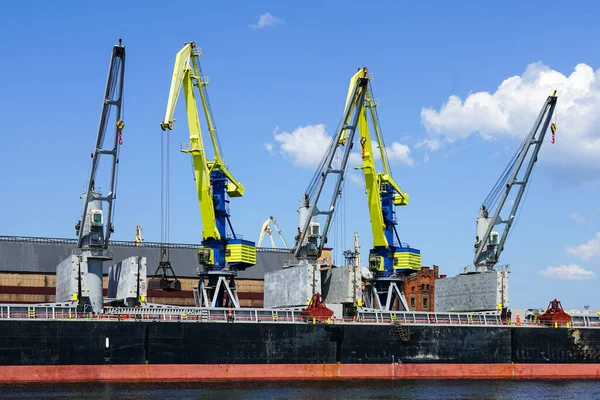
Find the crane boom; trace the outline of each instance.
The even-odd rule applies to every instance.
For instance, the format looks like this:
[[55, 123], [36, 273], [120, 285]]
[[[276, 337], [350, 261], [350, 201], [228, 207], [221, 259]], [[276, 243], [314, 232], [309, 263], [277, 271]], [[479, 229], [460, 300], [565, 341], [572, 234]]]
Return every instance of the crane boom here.
[[[78, 236], [77, 248], [88, 250], [94, 249], [100, 251], [108, 249], [109, 239], [114, 230], [113, 221], [113, 202], [116, 197], [116, 185], [120, 144], [122, 140], [122, 130], [124, 126], [122, 119], [123, 89], [125, 66], [125, 47], [121, 45], [121, 38], [118, 45], [113, 46], [103, 101], [101, 114], [94, 151], [91, 156], [92, 162], [87, 186], [82, 196], [83, 204], [81, 216], [75, 228]], [[108, 192], [103, 196], [96, 182], [99, 165], [100, 157], [104, 155], [109, 156], [111, 163], [110, 179]], [[109, 142], [110, 148], [103, 148], [106, 139], [109, 122], [111, 118], [111, 111], [114, 107], [115, 111], [115, 118], [114, 137]], [[102, 206], [103, 201], [107, 203], [107, 212], [106, 225], [104, 222]], [[108, 252], [102, 252], [105, 256]]]
[[[231, 224], [228, 207], [229, 197], [241, 197], [244, 193], [244, 186], [234, 178], [225, 165], [206, 89], [209, 81], [202, 77], [199, 59], [201, 55], [194, 42], [187, 42], [177, 54], [164, 118], [160, 125], [163, 130], [172, 130], [174, 122], [174, 112], [181, 89], [183, 85], [189, 131], [190, 143], [182, 146], [182, 151], [192, 155], [194, 174], [202, 223], [202, 244], [198, 253], [198, 261], [205, 270], [218, 271], [225, 269], [242, 270], [256, 264], [256, 249], [253, 242], [238, 239]], [[212, 161], [208, 161], [202, 137], [198, 105], [194, 86], [198, 89], [215, 156]]]
[[[295, 258], [314, 261], [320, 257], [327, 239], [328, 232], [335, 209], [337, 200], [341, 194], [340, 190], [351, 150], [359, 116], [364, 104], [368, 80], [367, 73], [367, 68], [360, 68], [353, 76], [350, 81], [346, 104], [343, 115], [332, 141], [323, 159], [302, 199], [299, 210], [299, 224], [296, 239]], [[317, 206], [329, 174], [335, 174], [334, 188], [328, 209], [320, 210]], [[322, 232], [319, 232], [320, 225], [315, 218], [320, 215], [325, 215], [326, 219]], [[335, 159], [339, 147], [344, 147], [340, 158]], [[333, 165], [339, 161], [339, 166]]]
[[[513, 158], [480, 208], [477, 220], [474, 263], [478, 270], [486, 269], [492, 271], [499, 259], [522, 201], [525, 190], [538, 157], [539, 152], [552, 117], [557, 101], [556, 90], [546, 100], [532, 128], [521, 144]], [[514, 187], [518, 187], [508, 218], [502, 218], [501, 213], [506, 205], [509, 195]], [[505, 226], [501, 236], [497, 232], [493, 232], [494, 227], [503, 223]], [[523, 175], [519, 176], [523, 166], [526, 165]], [[491, 209], [496, 206], [495, 210], [491, 216]], [[552, 130], [556, 129], [553, 123]]]
[[271, 215], [263, 224], [261, 228], [261, 231], [258, 242], [256, 244], [257, 247], [261, 247], [262, 243], [264, 239], [265, 233], [269, 234], [271, 244], [273, 249], [277, 248], [276, 247], [273, 236], [272, 231], [269, 225], [271, 223], [273, 224], [279, 235], [284, 247], [287, 249], [288, 247], [286, 242], [283, 236], [282, 231], [276, 223], [276, 219]]
[[276, 222], [276, 219], [272, 216], [271, 215], [270, 219], [277, 231], [283, 244], [286, 249], [288, 248], [288, 246], [282, 233], [282, 231], [279, 227]]
[[[409, 198], [408, 194], [403, 191], [392, 177], [386, 150], [376, 109], [377, 105], [373, 99], [371, 84], [368, 84], [365, 106], [362, 110], [358, 124], [361, 149], [362, 165], [357, 168], [363, 171], [373, 238], [373, 247], [370, 251], [369, 258], [369, 267], [376, 277], [382, 277], [387, 278], [395, 274], [420, 269], [420, 251], [407, 246], [403, 246], [398, 236], [396, 228], [395, 206], [408, 206]], [[384, 172], [377, 172], [372, 143], [377, 143], [383, 167]], [[376, 137], [376, 142], [372, 139], [369, 127], [369, 120], [366, 113], [370, 114], [372, 126]]]

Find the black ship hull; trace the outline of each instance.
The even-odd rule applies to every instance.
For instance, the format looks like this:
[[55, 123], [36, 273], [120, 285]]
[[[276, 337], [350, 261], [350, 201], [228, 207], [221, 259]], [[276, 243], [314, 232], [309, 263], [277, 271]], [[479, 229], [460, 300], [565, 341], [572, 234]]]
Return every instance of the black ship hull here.
[[280, 378], [350, 378], [354, 377], [393, 378], [411, 377], [452, 378], [489, 377], [493, 378], [580, 377], [600, 377], [600, 329], [499, 326], [407, 325], [345, 323], [335, 324], [236, 322], [164, 322], [80, 320], [72, 321], [48, 320], [2, 320], [0, 324], [0, 381], [88, 380], [189, 379]]

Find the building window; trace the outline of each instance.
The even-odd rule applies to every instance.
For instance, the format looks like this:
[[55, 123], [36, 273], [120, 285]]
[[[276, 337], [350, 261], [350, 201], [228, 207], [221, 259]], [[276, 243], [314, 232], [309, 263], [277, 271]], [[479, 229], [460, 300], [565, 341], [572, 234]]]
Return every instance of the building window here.
[[414, 292], [415, 290], [415, 286], [412, 286], [411, 291]]
[[413, 297], [411, 298], [410, 299], [410, 306], [413, 310], [415, 307], [415, 298]]
[[425, 289], [425, 285], [423, 283], [421, 286], [421, 290], [424, 290]]
[[426, 286], [426, 290], [430, 290], [430, 286], [428, 283]]
[[428, 303], [428, 298], [426, 297], [425, 296], [422, 300], [423, 305], [423, 309], [427, 309], [429, 308]]

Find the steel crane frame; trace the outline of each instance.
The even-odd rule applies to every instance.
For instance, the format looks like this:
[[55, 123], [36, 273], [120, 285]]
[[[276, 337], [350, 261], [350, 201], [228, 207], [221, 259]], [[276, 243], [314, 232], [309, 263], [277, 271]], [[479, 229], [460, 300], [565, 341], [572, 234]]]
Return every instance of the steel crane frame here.
[[[514, 162], [507, 167], [504, 175], [509, 178], [505, 181], [501, 177], [488, 197], [488, 200], [494, 191], [498, 192], [502, 189], [498, 184], [504, 184], [503, 192], [492, 216], [484, 204], [480, 208], [477, 222], [474, 264], [478, 271], [493, 270], [500, 257], [519, 208], [522, 202], [525, 189], [528, 184], [542, 144], [547, 131], [550, 124], [553, 131], [557, 128], [551, 121], [557, 101], [556, 90], [546, 100], [539, 113], [532, 128], [515, 155]], [[507, 199], [514, 187], [519, 187], [508, 218], [504, 219], [500, 215], [507, 203]], [[492, 236], [494, 227], [503, 223], [505, 227], [497, 242], [497, 235]], [[523, 175], [518, 177], [527, 158], [527, 161]]]
[[[360, 68], [351, 78], [343, 117], [337, 128], [333, 139], [315, 176], [314, 194], [310, 196], [310, 189], [304, 194], [299, 211], [299, 232], [296, 238], [295, 255], [297, 259], [314, 263], [321, 256], [324, 246], [327, 242], [327, 236], [338, 198], [340, 194], [340, 190], [353, 144], [353, 140], [357, 127], [359, 116], [364, 103], [368, 81], [368, 68]], [[325, 184], [331, 173], [336, 175], [332, 197], [327, 210], [319, 210], [317, 206]], [[344, 149], [339, 167], [334, 167], [334, 160], [337, 149], [342, 145]], [[326, 219], [322, 232], [319, 232], [320, 225], [315, 224], [315, 218], [320, 215], [325, 215]]]
[[271, 215], [263, 224], [261, 228], [261, 232], [258, 240], [256, 244], [257, 247], [261, 247], [262, 243], [264, 239], [265, 233], [269, 234], [270, 241], [273, 249], [277, 248], [276, 247], [273, 236], [272, 230], [269, 225], [271, 223], [273, 224], [283, 244], [284, 248], [288, 248], [287, 244], [281, 230], [277, 224], [276, 219]]
[[[163, 130], [172, 130], [174, 121], [173, 116], [181, 88], [183, 84], [189, 133], [190, 143], [182, 146], [182, 151], [191, 154], [192, 158], [198, 199], [202, 223], [202, 241], [198, 253], [200, 284], [202, 292], [203, 305], [215, 307], [232, 303], [235, 308], [239, 306], [233, 278], [238, 272], [256, 264], [256, 248], [254, 242], [237, 238], [232, 226], [228, 209], [229, 197], [242, 197], [244, 193], [244, 186], [236, 180], [226, 166], [220, 146], [206, 88], [208, 80], [202, 77], [199, 59], [201, 54], [194, 42], [187, 42], [177, 54], [164, 118], [160, 125]], [[215, 155], [213, 161], [208, 161], [202, 136], [195, 86], [198, 90]], [[231, 230], [232, 238], [228, 238], [227, 229]], [[203, 283], [206, 276], [208, 277], [208, 287]], [[226, 297], [222, 303], [222, 294]]]
[[[116, 185], [120, 146], [124, 125], [122, 118], [123, 89], [125, 69], [125, 47], [121, 45], [121, 38], [118, 45], [113, 46], [103, 101], [101, 114], [94, 151], [91, 155], [92, 163], [86, 188], [82, 196], [83, 204], [81, 216], [76, 226], [78, 236], [77, 249], [93, 250], [93, 255], [109, 261], [112, 257], [108, 249], [110, 236], [114, 232], [113, 217], [113, 202], [116, 197]], [[104, 155], [109, 156], [111, 161], [110, 184], [108, 193], [104, 197], [96, 187], [96, 181], [100, 158]], [[112, 107], [116, 110], [116, 120], [113, 140], [109, 142], [112, 147], [103, 149]], [[107, 213], [106, 224], [103, 217], [102, 202], [107, 202]]]
[[[408, 245], [403, 245], [398, 236], [396, 228], [397, 223], [395, 211], [395, 206], [404, 206], [409, 204], [409, 196], [401, 189], [392, 176], [386, 150], [376, 109], [377, 105], [373, 98], [371, 85], [369, 83], [365, 100], [365, 106], [361, 111], [358, 126], [360, 140], [362, 164], [358, 169], [363, 171], [373, 238], [373, 246], [369, 254], [369, 266], [375, 277], [386, 278], [399, 274], [410, 273], [421, 269], [421, 261], [420, 250], [412, 248]], [[377, 145], [383, 168], [383, 172], [377, 171], [373, 149], [374, 141]], [[375, 134], [376, 142], [372, 139], [367, 114], [370, 114], [370, 118]]]

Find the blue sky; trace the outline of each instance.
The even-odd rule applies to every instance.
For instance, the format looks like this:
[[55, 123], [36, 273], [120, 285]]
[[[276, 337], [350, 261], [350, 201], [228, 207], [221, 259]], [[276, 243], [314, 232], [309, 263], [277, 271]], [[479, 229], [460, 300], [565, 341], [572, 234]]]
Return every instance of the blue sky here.
[[[595, 72], [600, 65], [600, 55], [594, 49], [599, 5], [584, 1], [580, 7], [534, 1], [489, 3], [482, 9], [479, 2], [382, 3], [366, 7], [364, 2], [344, 2], [344, 8], [333, 2], [173, 2], [110, 2], [92, 3], [69, 1], [33, 4], [1, 2], [0, 50], [4, 56], [0, 76], [4, 152], [0, 159], [2, 196], [0, 217], [1, 235], [72, 237], [80, 211], [80, 194], [89, 174], [89, 157], [95, 138], [111, 48], [121, 36], [127, 49], [125, 121], [113, 239], [131, 240], [139, 223], [147, 241], [160, 241], [160, 128], [168, 93], [175, 53], [189, 40], [203, 48], [202, 66], [211, 83], [208, 89], [225, 156], [232, 172], [246, 186], [246, 197], [232, 200], [233, 225], [238, 233], [257, 241], [264, 219], [275, 215], [290, 244], [297, 225], [297, 204], [312, 175], [306, 145], [311, 141], [290, 139], [331, 136], [339, 120], [350, 76], [363, 65], [373, 73], [373, 89], [380, 102], [379, 115], [387, 145], [396, 150], [392, 166], [395, 179], [410, 196], [410, 205], [397, 211], [401, 239], [422, 250], [423, 265], [438, 264], [450, 277], [472, 262], [477, 210], [532, 122], [552, 87], [558, 86], [557, 143], [545, 143], [521, 214], [500, 261], [511, 265], [510, 286], [512, 307], [544, 306], [557, 296], [566, 308], [600, 307], [596, 293], [600, 240], [595, 240], [600, 214], [598, 198], [600, 93]], [[197, 243], [201, 240], [200, 218], [189, 158], [176, 150], [188, 138], [182, 104], [172, 138], [171, 241]], [[360, 183], [346, 182], [346, 231], [337, 233], [350, 248], [353, 232], [359, 231], [363, 255], [369, 252], [371, 237], [365, 197]], [[261, 25], [258, 18], [268, 13], [272, 18]], [[460, 101], [444, 106], [454, 94]]]

